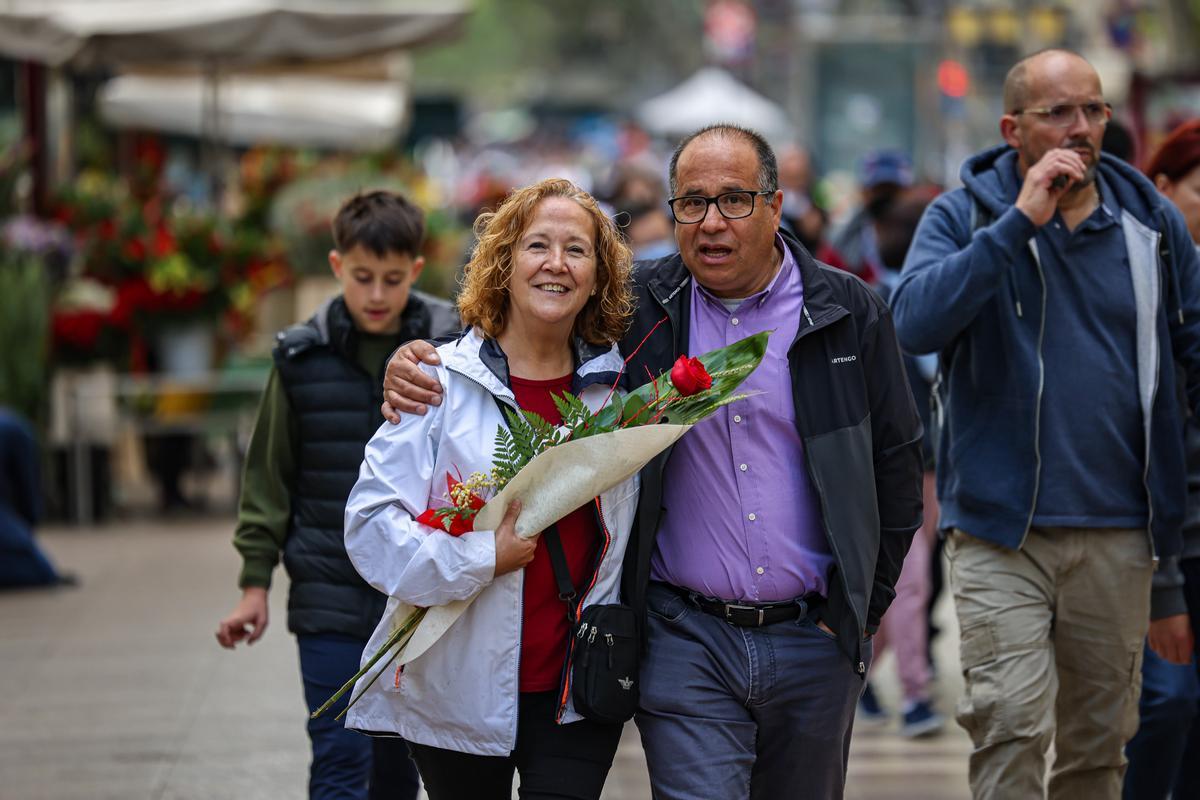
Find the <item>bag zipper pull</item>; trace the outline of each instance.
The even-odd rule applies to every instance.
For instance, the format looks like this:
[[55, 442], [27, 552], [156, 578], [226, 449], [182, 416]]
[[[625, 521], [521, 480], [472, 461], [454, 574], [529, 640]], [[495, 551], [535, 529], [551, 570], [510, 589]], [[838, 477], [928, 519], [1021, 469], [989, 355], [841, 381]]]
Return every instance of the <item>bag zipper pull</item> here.
[[611, 634], [606, 633], [605, 638], [608, 646], [607, 653], [607, 666], [609, 670], [613, 670], [613, 656], [614, 640]]
[[[596, 635], [596, 629], [594, 626], [590, 626], [592, 631], [587, 639], [587, 647], [582, 648], [581, 664], [585, 669], [590, 661], [591, 646], [590, 646]], [[589, 625], [585, 624], [581, 630], [580, 637], [582, 638], [584, 632], [587, 632]]]

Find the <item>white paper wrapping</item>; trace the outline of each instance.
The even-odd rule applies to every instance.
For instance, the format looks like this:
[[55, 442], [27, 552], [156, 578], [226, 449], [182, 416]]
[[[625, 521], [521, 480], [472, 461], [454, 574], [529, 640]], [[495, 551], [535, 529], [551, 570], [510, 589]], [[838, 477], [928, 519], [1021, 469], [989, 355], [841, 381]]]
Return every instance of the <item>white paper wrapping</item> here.
[[[523, 505], [516, 526], [518, 535], [528, 538], [536, 535], [553, 523], [635, 474], [656, 455], [666, 449], [690, 429], [690, 425], [660, 424], [627, 428], [565, 443], [551, 448], [536, 456], [495, 496], [475, 515], [474, 530], [492, 530], [498, 526], [510, 501], [519, 498]], [[469, 606], [471, 601], [465, 600], [430, 608], [398, 660], [401, 665], [416, 659], [441, 637]], [[392, 614], [392, 629], [398, 628], [416, 609], [403, 603]]]

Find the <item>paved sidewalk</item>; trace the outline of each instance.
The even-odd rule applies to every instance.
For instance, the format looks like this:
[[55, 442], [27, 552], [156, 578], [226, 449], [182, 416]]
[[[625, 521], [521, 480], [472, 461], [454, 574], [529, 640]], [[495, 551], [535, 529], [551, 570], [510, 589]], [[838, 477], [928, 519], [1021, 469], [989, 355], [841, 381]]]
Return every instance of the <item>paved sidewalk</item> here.
[[[307, 759], [303, 704], [294, 641], [285, 629], [285, 582], [281, 574], [271, 598], [272, 623], [263, 641], [231, 653], [217, 646], [212, 632], [239, 597], [234, 584], [239, 562], [229, 542], [233, 520], [216, 516], [207, 519], [121, 522], [94, 528], [54, 528], [42, 532], [40, 539], [57, 563], [82, 577], [78, 589], [0, 592], [0, 797], [4, 800], [284, 800], [305, 798]], [[966, 797], [966, 738], [951, 722], [943, 737], [908, 743], [886, 729], [856, 733], [847, 796], [854, 800], [955, 800]], [[649, 798], [645, 770], [634, 726], [630, 725], [604, 794], [606, 800]], [[895, 682], [884, 679], [881, 690], [885, 700], [895, 698]], [[958, 666], [942, 658], [943, 676], [952, 675]]]

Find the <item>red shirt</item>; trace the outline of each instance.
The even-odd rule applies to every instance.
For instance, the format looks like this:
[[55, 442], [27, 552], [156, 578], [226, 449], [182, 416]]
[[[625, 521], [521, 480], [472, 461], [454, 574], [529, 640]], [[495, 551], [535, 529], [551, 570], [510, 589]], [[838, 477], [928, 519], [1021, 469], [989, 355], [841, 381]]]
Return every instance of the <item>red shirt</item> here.
[[[558, 597], [557, 585], [545, 541], [539, 536], [533, 561], [524, 568], [523, 607], [519, 685], [519, 692], [557, 691], [564, 663], [569, 632], [565, 605]], [[585, 578], [589, 578], [600, 536], [592, 507], [588, 504], [574, 511], [558, 522], [557, 527], [573, 583], [577, 590], [582, 590]], [[511, 377], [511, 385], [518, 404], [523, 409], [535, 412], [553, 424], [561, 424], [561, 418], [550, 394], [570, 390], [572, 375], [557, 379], [536, 381]]]

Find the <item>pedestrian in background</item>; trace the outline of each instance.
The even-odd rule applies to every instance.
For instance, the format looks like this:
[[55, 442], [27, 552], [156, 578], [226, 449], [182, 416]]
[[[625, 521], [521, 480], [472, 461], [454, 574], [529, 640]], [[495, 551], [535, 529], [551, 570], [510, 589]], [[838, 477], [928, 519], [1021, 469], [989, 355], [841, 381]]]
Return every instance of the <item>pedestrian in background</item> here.
[[[1178, 799], [1200, 797], [1200, 680], [1195, 645], [1200, 639], [1200, 537], [1200, 423], [1193, 416], [1184, 424], [1187, 440], [1188, 498], [1177, 570], [1166, 555], [1163, 567], [1154, 575], [1150, 629], [1144, 655], [1139, 731], [1126, 748], [1129, 765], [1124, 788], [1124, 800], [1164, 800], [1169, 795]], [[1193, 243], [1200, 243], [1200, 120], [1194, 120], [1175, 129], [1146, 163], [1145, 172], [1160, 192], [1183, 212]]]
[[[902, 694], [900, 733], [909, 738], [936, 734], [944, 727], [944, 720], [934, 707], [932, 689], [933, 671], [929, 645], [928, 609], [932, 598], [931, 577], [934, 559], [938, 557], [936, 545], [938, 516], [934, 471], [935, 457], [933, 443], [934, 431], [930, 411], [932, 387], [937, 368], [937, 355], [916, 356], [905, 354], [903, 363], [925, 433], [922, 440], [923, 476], [923, 521], [905, 558], [892, 605], [882, 619], [875, 640], [874, 656], [876, 665], [882, 653], [890, 649], [895, 653]], [[940, 191], [937, 186], [919, 185], [904, 190], [890, 201], [874, 224], [881, 267], [876, 289], [886, 302], [899, 279], [899, 273], [923, 213]], [[865, 720], [884, 720], [887, 716], [868, 679], [859, 707], [859, 717]]]
[[[448, 303], [411, 290], [422, 269], [423, 212], [405, 198], [385, 191], [356, 196], [342, 206], [332, 223], [336, 249], [329, 253], [330, 265], [343, 290], [308, 321], [279, 333], [274, 360], [246, 457], [234, 545], [242, 556], [241, 601], [219, 625], [216, 638], [224, 648], [259, 640], [268, 626], [267, 590], [281, 555], [289, 576], [288, 629], [296, 634], [307, 708], [311, 714], [358, 670], [360, 657], [383, 612], [386, 598], [361, 579], [348, 558], [343, 540], [344, 508], [362, 462], [364, 447], [383, 419], [380, 413], [382, 370], [390, 352], [403, 341], [445, 334], [458, 327], [458, 318]], [[307, 722], [312, 751], [308, 796], [314, 800], [414, 800], [419, 783], [404, 740], [394, 737], [369, 738], [348, 730], [335, 717], [349, 701], [345, 697], [332, 713]]]
[[34, 531], [42, 516], [41, 468], [34, 434], [29, 424], [16, 413], [0, 407], [0, 588], [50, 587], [76, 584], [75, 575], [58, 572], [34, 539]]
[[842, 262], [835, 265], [848, 270], [869, 283], [876, 284], [885, 266], [880, 257], [876, 232], [877, 222], [897, 196], [914, 182], [913, 166], [907, 155], [895, 150], [885, 149], [872, 152], [865, 156], [859, 169], [860, 205], [840, 227], [833, 232], [830, 244]]
[[911, 353], [940, 352], [942, 427], [937, 457], [938, 493], [960, 629], [965, 692], [956, 715], [973, 740], [968, 777], [975, 798], [1043, 797], [1048, 750], [1055, 746], [1048, 784], [1050, 798], [1119, 798], [1125, 769], [1124, 746], [1136, 730], [1142, 647], [1150, 619], [1150, 584], [1156, 555], [1167, 569], [1179, 551], [1185, 496], [1182, 418], [1173, 359], [1185, 366], [1190, 404], [1200, 406], [1200, 266], [1183, 218], [1140, 172], [1101, 151], [1101, 137], [1111, 113], [1095, 69], [1079, 55], [1056, 48], [1019, 61], [1006, 77], [1000, 131], [1006, 143], [969, 158], [961, 173], [964, 186], [937, 199], [924, 216], [892, 300], [900, 342]]

